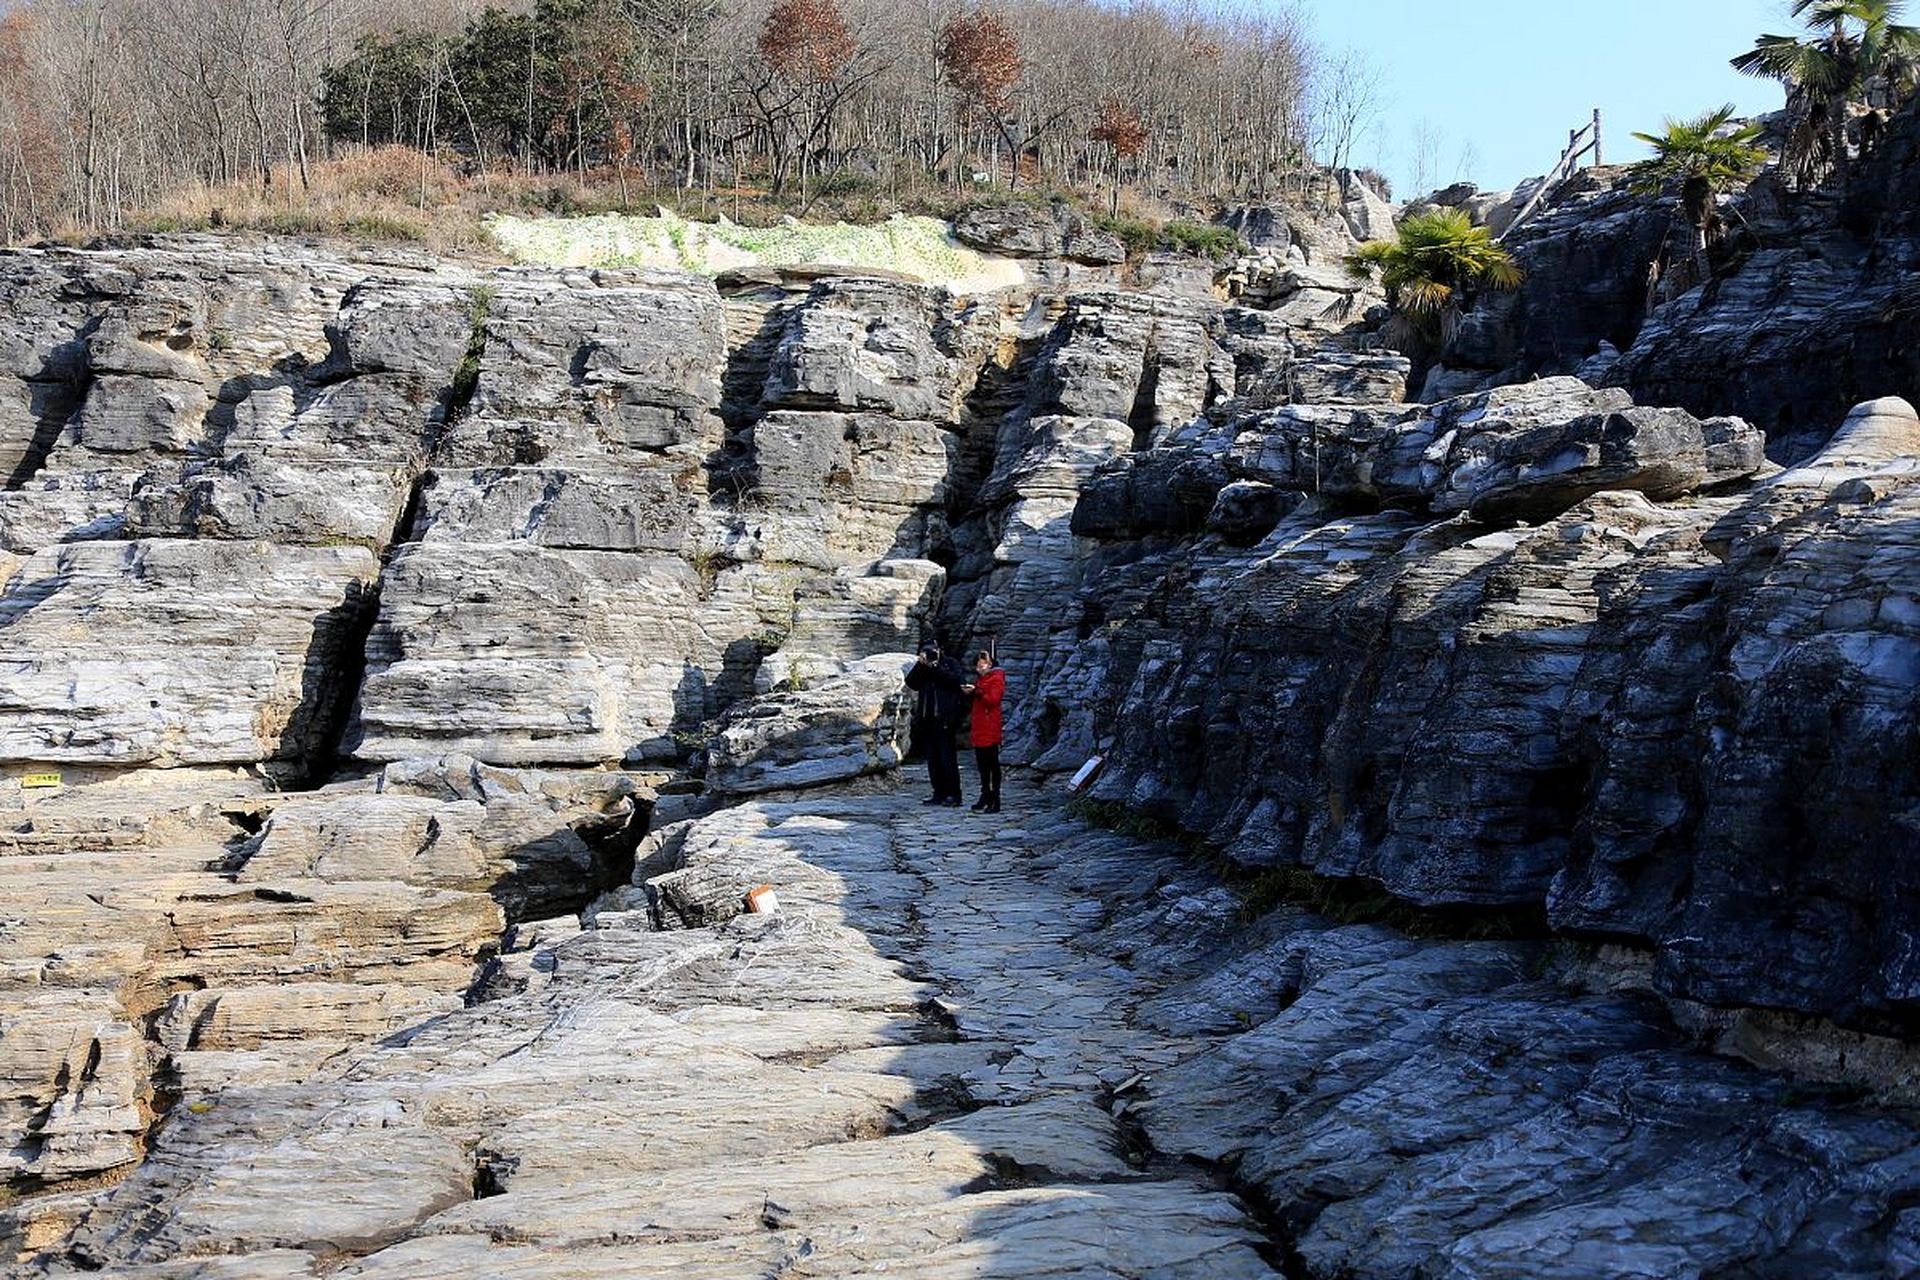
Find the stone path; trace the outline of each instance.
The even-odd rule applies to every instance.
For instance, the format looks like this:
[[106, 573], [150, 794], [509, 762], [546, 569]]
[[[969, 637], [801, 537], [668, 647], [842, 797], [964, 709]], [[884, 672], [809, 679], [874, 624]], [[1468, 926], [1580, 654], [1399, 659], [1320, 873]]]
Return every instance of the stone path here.
[[1127, 897], [1183, 874], [1176, 860], [1075, 824], [1075, 876], [1047, 861], [1064, 819], [1049, 807], [1044, 830], [1022, 830], [1015, 812], [998, 818], [921, 807], [914, 791], [739, 806], [675, 832], [686, 864], [778, 889], [782, 911], [699, 930], [649, 931], [635, 912], [607, 911], [585, 932], [557, 922], [519, 931], [535, 942], [504, 957], [483, 1001], [366, 1049], [329, 1074], [290, 1086], [233, 1085], [179, 1105], [142, 1169], [98, 1200], [66, 1244], [66, 1266], [166, 1277], [429, 1277], [1104, 1276], [1258, 1277], [1272, 1275], [1261, 1230], [1202, 1167], [1151, 1160], [1131, 1117], [1161, 1072], [1195, 1043], [1131, 1027], [1128, 1014], [1156, 985], [1108, 952], [1076, 944], [1117, 928], [1099, 882]]
[[[1093, 829], [1019, 783], [1003, 817], [921, 807], [913, 787], [748, 803], [656, 832], [642, 845], [637, 885], [608, 894], [586, 915], [517, 926], [467, 1005], [341, 1054], [302, 1076], [260, 1074], [245, 1055], [200, 1055], [144, 1164], [118, 1187], [0, 1213], [43, 1276], [95, 1272], [183, 1280], [355, 1277], [365, 1280], [722, 1280], [733, 1277], [1265, 1277], [1491, 1280], [1920, 1275], [1920, 1129], [1910, 1116], [1700, 1051], [1644, 991], [1583, 991], [1560, 980], [1561, 952], [1530, 942], [1415, 941], [1376, 924], [1338, 924], [1286, 906], [1249, 920], [1237, 896], [1181, 851]], [[720, 910], [703, 927], [658, 929], [643, 888], [677, 884], [682, 909]], [[776, 888], [778, 915], [729, 914], [760, 883]]]

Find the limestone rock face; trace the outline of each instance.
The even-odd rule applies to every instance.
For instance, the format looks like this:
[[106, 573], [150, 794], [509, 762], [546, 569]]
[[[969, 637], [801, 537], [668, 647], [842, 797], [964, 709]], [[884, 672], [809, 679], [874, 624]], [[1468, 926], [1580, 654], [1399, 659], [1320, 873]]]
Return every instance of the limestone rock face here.
[[725, 356], [725, 317], [712, 285], [662, 273], [515, 271], [496, 275], [483, 286], [482, 346], [470, 410], [452, 430], [436, 461], [456, 466], [667, 458], [695, 458], [718, 442], [717, 405]]
[[[1241, 861], [1371, 878], [1417, 903], [1535, 906], [1564, 928], [1638, 938], [1656, 950], [1666, 990], [1716, 1004], [1756, 1003], [1878, 1026], [1915, 1015], [1904, 958], [1903, 853], [1912, 844], [1914, 652], [1910, 532], [1916, 473], [1905, 450], [1915, 421], [1898, 401], [1863, 406], [1822, 457], [1740, 494], [1675, 501], [1666, 481], [1579, 498], [1578, 469], [1551, 468], [1529, 496], [1527, 472], [1501, 473], [1498, 446], [1509, 440], [1575, 441], [1588, 423], [1656, 424], [1623, 442], [1650, 451], [1614, 467], [1597, 439], [1601, 486], [1663, 475], [1657, 446], [1678, 428], [1689, 488], [1716, 451], [1750, 474], [1760, 462], [1751, 430], [1633, 411], [1607, 393], [1545, 383], [1424, 411], [1391, 407], [1282, 410], [1290, 430], [1240, 432], [1232, 465], [1262, 482], [1303, 489], [1315, 434], [1321, 442], [1319, 495], [1280, 520], [1251, 552], [1228, 556], [1208, 543], [1154, 544], [1155, 529], [1193, 534], [1192, 517], [1147, 528], [1088, 517], [1080, 527], [1115, 542], [1080, 561], [1081, 622], [1063, 621], [1034, 670], [1039, 708], [1021, 719], [1014, 754], [1063, 770], [1098, 751], [1108, 757], [1096, 794], [1159, 813], [1220, 842]], [[1407, 447], [1446, 422], [1460, 423], [1445, 454]], [[1082, 501], [1108, 509], [1099, 481]], [[1518, 509], [1539, 523], [1503, 524]]]
[[369, 266], [271, 244], [233, 246], [190, 238], [104, 256], [58, 250], [7, 256], [10, 303], [0, 341], [0, 454], [15, 469], [0, 502], [0, 541], [20, 553], [66, 540], [145, 534], [313, 542], [351, 540], [379, 546], [389, 538], [442, 407], [440, 401], [470, 328], [458, 271], [431, 278], [416, 265]]
[[[0, 1233], [27, 1263], [140, 1276], [925, 1274], [1265, 1276], [1274, 1256], [1309, 1275], [1880, 1274], [1913, 1255], [1907, 1119], [1770, 1075], [1769, 1061], [1911, 1101], [1920, 697], [1920, 419], [1898, 398], [1864, 403], [1803, 465], [1775, 473], [1754, 427], [1559, 376], [1408, 405], [1411, 365], [1323, 307], [1352, 235], [1264, 211], [1237, 219], [1279, 292], [1219, 303], [1209, 266], [1044, 240], [1034, 288], [975, 297], [824, 267], [705, 280], [645, 271], [492, 270], [282, 245], [163, 240], [126, 249], [0, 253], [0, 758], [0, 1172]], [[1008, 671], [1007, 818], [928, 811], [883, 778], [902, 762], [906, 657], [926, 639], [994, 650]], [[1197, 834], [1272, 890], [1465, 936], [1558, 935], [1559, 943], [1423, 941], [1290, 908], [1259, 914], [1182, 851], [1088, 828], [1036, 786], [1103, 755], [1092, 798]], [[1478, 382], [1518, 367], [1465, 360], [1435, 376]], [[1271, 1240], [1223, 1185], [1257, 1192]], [[1604, 174], [1564, 198], [1607, 208]]]
[[[820, 279], [799, 299], [764, 312], [748, 345], [731, 349], [733, 318], [712, 284], [652, 273], [509, 273], [490, 284], [472, 404], [447, 432], [426, 472], [413, 544], [400, 549], [386, 574], [349, 750], [367, 761], [459, 750], [508, 764], [575, 764], [684, 757], [709, 723], [754, 691], [758, 667], [796, 629], [797, 599], [814, 585], [893, 555], [919, 555], [946, 533], [943, 514], [962, 392], [986, 356], [981, 331], [998, 325], [997, 311], [957, 308], [943, 292], [893, 281]], [[916, 646], [919, 636], [836, 653], [849, 660]]]
[[897, 418], [950, 422], [956, 417], [960, 392], [957, 360], [941, 346], [951, 344], [944, 291], [891, 281], [851, 280], [818, 284], [807, 299], [788, 313], [783, 333], [772, 354], [762, 401], [771, 408], [816, 408], [876, 412]]
[[225, 770], [162, 769], [69, 788], [18, 812], [0, 834], [6, 874], [0, 877], [0, 1026], [0, 1105], [10, 1186], [36, 1189], [122, 1170], [142, 1157], [170, 1090], [213, 1094], [239, 1079], [265, 1084], [299, 1080], [349, 1046], [458, 1008], [481, 951], [498, 943], [504, 916], [576, 908], [597, 888], [626, 874], [651, 793], [621, 774], [527, 776], [456, 758], [391, 766], [378, 779], [299, 795], [278, 794]]
[[1391, 204], [1374, 191], [1357, 173], [1350, 170], [1341, 172], [1341, 211], [1355, 240], [1364, 242], [1391, 238], [1395, 230], [1395, 221]]
[[[1587, 170], [1560, 186], [1532, 219], [1504, 242], [1525, 274], [1519, 289], [1476, 297], [1444, 351], [1441, 362], [1461, 376], [1515, 381], [1571, 373], [1605, 344], [1621, 351], [1632, 345], [1647, 317], [1649, 266], [1659, 258], [1674, 230], [1670, 205], [1632, 192], [1623, 169]], [[1760, 405], [1701, 404], [1664, 397], [1650, 388], [1632, 388], [1640, 404], [1682, 404], [1701, 416], [1737, 412], [1765, 425]], [[1496, 235], [1520, 206], [1511, 203], [1490, 212]]]
[[1503, 388], [1418, 410], [1393, 411], [1370, 407], [1307, 406], [1281, 410], [1251, 425], [1235, 442], [1231, 466], [1246, 478], [1348, 501], [1418, 504], [1442, 515], [1461, 511], [1492, 518], [1556, 513], [1582, 497], [1605, 490], [1634, 490], [1660, 500], [1754, 475], [1765, 466], [1764, 438], [1740, 419], [1697, 420], [1683, 411], [1640, 408], [1622, 391], [1595, 391], [1576, 379], [1562, 378]]
[[256, 542], [79, 542], [42, 551], [23, 562], [0, 606], [9, 649], [0, 670], [0, 759], [18, 762], [95, 762], [121, 764], [231, 764], [303, 760], [327, 747], [343, 667], [379, 571], [374, 555], [360, 547], [288, 547]]

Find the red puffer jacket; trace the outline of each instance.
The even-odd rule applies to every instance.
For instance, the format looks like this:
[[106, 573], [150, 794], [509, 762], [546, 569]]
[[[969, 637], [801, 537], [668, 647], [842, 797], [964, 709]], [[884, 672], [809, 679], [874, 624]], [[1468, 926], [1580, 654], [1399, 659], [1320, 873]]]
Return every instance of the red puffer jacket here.
[[976, 677], [970, 713], [970, 745], [977, 748], [1001, 745], [1003, 737], [1002, 704], [1005, 686], [1005, 673], [1001, 668], [995, 667]]

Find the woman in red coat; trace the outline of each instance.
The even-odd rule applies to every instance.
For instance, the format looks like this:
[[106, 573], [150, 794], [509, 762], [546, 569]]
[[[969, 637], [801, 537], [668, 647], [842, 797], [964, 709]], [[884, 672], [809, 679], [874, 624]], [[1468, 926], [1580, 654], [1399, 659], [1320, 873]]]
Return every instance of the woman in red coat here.
[[991, 652], [982, 651], [975, 658], [976, 679], [964, 688], [971, 698], [970, 721], [970, 744], [974, 748], [982, 793], [972, 809], [989, 813], [1000, 813], [1002, 771], [999, 756], [1003, 736], [1002, 705], [1005, 686], [1005, 672], [995, 665]]

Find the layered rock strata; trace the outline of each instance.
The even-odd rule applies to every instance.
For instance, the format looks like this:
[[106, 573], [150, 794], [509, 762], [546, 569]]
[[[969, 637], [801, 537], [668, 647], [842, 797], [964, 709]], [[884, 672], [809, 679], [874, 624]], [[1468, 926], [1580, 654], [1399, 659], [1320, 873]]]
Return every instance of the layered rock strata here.
[[0, 793], [15, 812], [5, 834], [7, 1173], [14, 1186], [40, 1191], [126, 1170], [182, 1093], [223, 1080], [298, 1080], [345, 1047], [460, 1007], [481, 963], [513, 923], [574, 908], [627, 868], [649, 793], [621, 764], [693, 758], [714, 741], [714, 783], [746, 792], [893, 768], [904, 745], [898, 675], [941, 595], [942, 569], [920, 557], [945, 533], [943, 505], [968, 391], [996, 352], [1003, 312], [898, 281], [797, 282], [726, 299], [709, 283], [637, 273], [478, 272], [401, 257], [359, 261], [279, 243], [236, 247], [188, 239], [125, 250], [4, 254], [11, 308], [0, 326], [12, 482], [0, 501], [8, 586], [0, 601]]
[[1044, 796], [1016, 786], [1020, 825], [930, 816], [911, 794], [813, 795], [800, 804], [753, 802], [688, 825], [672, 860], [715, 885], [778, 884], [778, 914], [721, 916], [661, 932], [630, 912], [533, 928], [500, 960], [484, 1001], [399, 1037], [354, 1051], [303, 1082], [230, 1086], [187, 1110], [132, 1179], [88, 1200], [44, 1275], [101, 1267], [126, 1276], [758, 1276], [1156, 1274], [1244, 1279], [1281, 1274], [1247, 1203], [1261, 1203], [1289, 1245], [1288, 1274], [1515, 1277], [1728, 1272], [1898, 1274], [1914, 1263], [1905, 1202], [1920, 1131], [1897, 1115], [1817, 1097], [1779, 1077], [1698, 1054], [1644, 996], [1577, 994], [1555, 984], [1540, 944], [1417, 942], [1375, 925], [1338, 925], [1289, 907], [1248, 923], [1238, 898], [1175, 849], [1089, 829]]
[[515, 774], [467, 760], [389, 768], [370, 780], [292, 796], [222, 771], [158, 771], [152, 779], [104, 780], [34, 804], [0, 838], [0, 996], [7, 1033], [0, 1041], [0, 1120], [9, 1136], [4, 1171], [14, 1186], [41, 1188], [124, 1168], [141, 1157], [150, 1127], [177, 1098], [215, 1095], [230, 1082], [297, 1081], [355, 1044], [460, 1008], [478, 961], [497, 946], [506, 918], [576, 905], [599, 884], [626, 875], [650, 797], [618, 774]]
[[[1403, 404], [1411, 367], [1325, 315], [1219, 304], [1207, 290], [1093, 288], [964, 299], [898, 279], [773, 272], [716, 283], [648, 272], [478, 271], [263, 246], [215, 266], [205, 243], [0, 255], [19, 303], [0, 331], [0, 441], [16, 461], [0, 510], [10, 577], [0, 600], [0, 779], [6, 1098], [12, 1242], [44, 1263], [159, 1275], [816, 1273], [1055, 1274], [1096, 1254], [1128, 1273], [1266, 1275], [1279, 1259], [1216, 1175], [1262, 1204], [1308, 1274], [1589, 1275], [1608, 1248], [1646, 1273], [1791, 1272], [1823, 1246], [1861, 1274], [1910, 1266], [1902, 1122], [1685, 1046], [1667, 1007], [1755, 1055], [1806, 1063], [1836, 1033], [1756, 1035], [1757, 1008], [1912, 1034], [1916, 670], [1915, 414], [1899, 400], [1864, 405], [1814, 461], [1775, 475], [1756, 429], [1557, 378], [1419, 406]], [[1557, 955], [1510, 943], [1426, 945], [1287, 912], [1243, 921], [1236, 896], [1159, 853], [1044, 815], [1029, 829], [909, 820], [893, 796], [711, 804], [891, 770], [907, 745], [899, 671], [926, 636], [995, 649], [1010, 671], [1010, 755], [1049, 774], [1104, 755], [1096, 797], [1199, 833], [1245, 869], [1423, 904], [1451, 928], [1569, 934], [1635, 958], [1619, 993], [1580, 994], [1540, 980]], [[741, 913], [759, 883], [788, 906], [771, 920]], [[1287, 227], [1287, 260], [1335, 251]], [[639, 830], [665, 768], [660, 830]]]
[[[1367, 878], [1416, 903], [1541, 909], [1558, 928], [1638, 940], [1658, 950], [1665, 989], [1711, 1003], [1766, 1005], [1881, 1027], [1909, 1025], [1915, 1010], [1904, 941], [1914, 926], [1903, 876], [1914, 799], [1917, 558], [1910, 537], [1917, 423], [1904, 401], [1862, 406], [1820, 458], [1740, 492], [1675, 501], [1668, 488], [1759, 471], [1758, 436], [1743, 425], [1613, 409], [1575, 417], [1557, 405], [1544, 438], [1514, 406], [1614, 395], [1545, 382], [1414, 413], [1395, 408], [1286, 411], [1242, 424], [1223, 471], [1276, 490], [1307, 491], [1247, 552], [1193, 525], [1127, 527], [1111, 514], [1079, 518], [1110, 542], [1076, 563], [1081, 605], [1054, 626], [1035, 680], [1039, 704], [1021, 721], [1018, 754], [1053, 769], [1106, 755], [1099, 793], [1202, 832], [1247, 866], [1303, 866], [1327, 876]], [[1103, 476], [1081, 501], [1106, 510], [1112, 482]], [[1151, 455], [1117, 467], [1165, 466]]]

